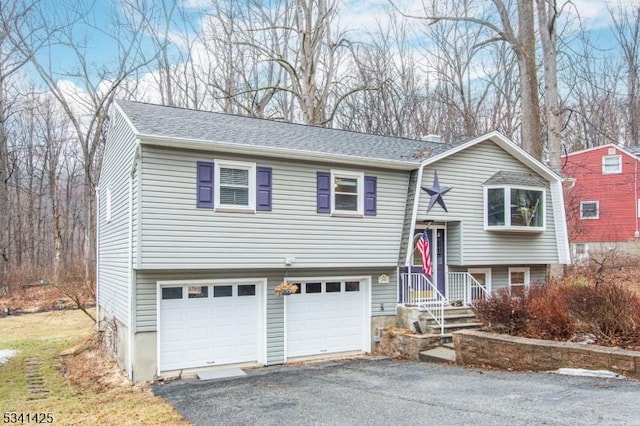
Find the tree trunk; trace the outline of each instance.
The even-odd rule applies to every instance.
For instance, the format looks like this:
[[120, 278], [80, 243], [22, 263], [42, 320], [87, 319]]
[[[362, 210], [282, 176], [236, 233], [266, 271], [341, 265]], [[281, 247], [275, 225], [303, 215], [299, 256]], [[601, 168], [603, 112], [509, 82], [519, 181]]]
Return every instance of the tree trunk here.
[[519, 67], [521, 87], [521, 109], [522, 113], [521, 124], [521, 139], [522, 147], [536, 159], [542, 160], [542, 148], [539, 98], [535, 51], [534, 7], [532, 0], [518, 0], [518, 43], [515, 47]]
[[544, 70], [545, 102], [545, 112], [547, 123], [547, 143], [549, 159], [549, 167], [557, 173], [561, 173], [561, 113], [559, 101], [557, 78], [557, 61], [556, 38], [555, 23], [557, 15], [556, 4], [556, 0], [536, 0], [537, 5], [539, 30], [542, 47]]
[[0, 285], [5, 284], [4, 279], [8, 269], [8, 242], [9, 218], [8, 175], [8, 143], [6, 134], [5, 119], [4, 86], [4, 80], [1, 74], [2, 70], [0, 68]]

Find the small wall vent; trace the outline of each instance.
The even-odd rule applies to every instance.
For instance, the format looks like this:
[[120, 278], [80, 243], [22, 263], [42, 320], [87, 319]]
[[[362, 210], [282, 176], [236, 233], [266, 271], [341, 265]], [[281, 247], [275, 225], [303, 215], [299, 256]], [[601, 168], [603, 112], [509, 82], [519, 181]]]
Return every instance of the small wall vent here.
[[609, 148], [608, 151], [608, 155], [615, 155], [616, 153], [616, 149], [614, 148]]

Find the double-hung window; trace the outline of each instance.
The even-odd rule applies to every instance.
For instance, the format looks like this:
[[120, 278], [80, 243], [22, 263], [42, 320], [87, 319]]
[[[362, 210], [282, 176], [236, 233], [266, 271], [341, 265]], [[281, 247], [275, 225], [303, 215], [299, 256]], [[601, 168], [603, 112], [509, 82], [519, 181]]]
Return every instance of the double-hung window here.
[[512, 297], [523, 297], [529, 289], [530, 285], [530, 268], [526, 267], [510, 267], [509, 270], [509, 290]]
[[216, 211], [243, 212], [272, 211], [272, 168], [265, 166], [257, 166], [256, 163], [225, 160], [217, 160], [213, 162], [198, 161], [196, 165], [197, 187], [196, 196], [198, 208], [212, 208]]
[[377, 216], [377, 195], [378, 181], [376, 176], [368, 176], [361, 172], [337, 170], [333, 170], [329, 172], [317, 171], [317, 212], [340, 216], [362, 217], [367, 216]]
[[333, 212], [338, 214], [342, 213], [362, 215], [364, 203], [363, 184], [364, 174], [355, 172], [332, 170], [331, 175], [331, 198], [333, 201]]
[[602, 174], [618, 174], [622, 173], [622, 155], [608, 155], [602, 157]]
[[508, 186], [498, 186], [494, 187], [485, 187], [485, 229], [491, 230], [543, 231], [545, 226], [545, 189]]
[[599, 201], [584, 201], [580, 203], [580, 219], [599, 219]]
[[223, 209], [227, 208], [238, 209], [255, 210], [255, 196], [256, 192], [255, 185], [256, 167], [255, 163], [251, 163], [219, 160], [215, 162], [216, 189], [214, 193], [216, 197], [215, 203], [216, 209]]

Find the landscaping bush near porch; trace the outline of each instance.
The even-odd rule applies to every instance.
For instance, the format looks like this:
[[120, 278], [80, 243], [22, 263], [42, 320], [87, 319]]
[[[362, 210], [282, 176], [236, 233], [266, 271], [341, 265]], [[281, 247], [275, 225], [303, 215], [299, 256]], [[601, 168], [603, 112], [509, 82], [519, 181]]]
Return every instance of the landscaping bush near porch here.
[[542, 285], [533, 286], [523, 298], [512, 298], [507, 289], [498, 290], [491, 299], [477, 301], [474, 305], [474, 312], [488, 331], [524, 337], [563, 341], [585, 341], [605, 346], [618, 346], [629, 349], [640, 350], [640, 295], [626, 282], [595, 282], [582, 277], [578, 279], [574, 276]]

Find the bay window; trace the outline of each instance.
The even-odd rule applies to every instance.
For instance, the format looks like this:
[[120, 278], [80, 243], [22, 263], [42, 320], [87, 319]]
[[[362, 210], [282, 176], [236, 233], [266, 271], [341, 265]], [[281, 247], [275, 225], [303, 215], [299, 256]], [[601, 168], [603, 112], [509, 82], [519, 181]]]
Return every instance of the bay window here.
[[497, 186], [495, 187], [485, 187], [485, 229], [492, 230], [542, 231], [545, 226], [545, 189], [509, 186]]

